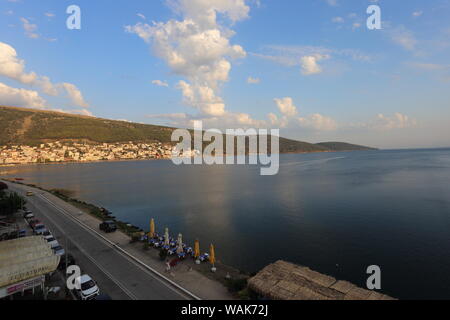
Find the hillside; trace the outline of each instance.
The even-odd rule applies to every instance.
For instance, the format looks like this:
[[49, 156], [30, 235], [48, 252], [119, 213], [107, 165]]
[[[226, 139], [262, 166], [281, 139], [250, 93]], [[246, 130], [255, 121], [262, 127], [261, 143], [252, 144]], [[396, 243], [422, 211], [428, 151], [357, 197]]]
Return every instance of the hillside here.
[[351, 144], [347, 143], [339, 142], [322, 142], [324, 143], [319, 143], [315, 145], [323, 147], [331, 151], [362, 151], [367, 150], [365, 151], [373, 150], [377, 150], [377, 149], [365, 146]]
[[[44, 142], [49, 142], [59, 140], [82, 141], [96, 143], [132, 142], [152, 142], [171, 143], [171, 133], [176, 129], [168, 127], [134, 123], [83, 116], [50, 111], [0, 106], [0, 127], [2, 131], [0, 138], [0, 145], [22, 144], [34, 146]], [[328, 143], [314, 144], [282, 138], [280, 138], [280, 153], [318, 152], [350, 150], [368, 150], [369, 148], [334, 142]]]

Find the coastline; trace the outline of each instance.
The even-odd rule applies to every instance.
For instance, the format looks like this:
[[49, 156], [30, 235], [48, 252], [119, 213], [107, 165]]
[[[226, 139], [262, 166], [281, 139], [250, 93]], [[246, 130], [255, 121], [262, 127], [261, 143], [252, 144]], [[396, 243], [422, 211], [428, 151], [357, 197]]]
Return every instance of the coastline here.
[[[73, 161], [47, 162], [36, 163], [36, 162], [21, 163], [5, 164], [0, 164], [0, 168], [5, 167], [17, 167], [35, 165], [56, 165], [77, 164], [81, 164], [104, 163], [129, 162], [157, 161], [167, 161], [172, 159], [170, 158], [155, 158], [141, 159], [138, 158], [134, 159], [125, 159], [103, 160], [79, 161]], [[278, 154], [280, 155], [289, 154], [309, 154], [330, 153], [349, 152], [372, 151], [381, 151], [378, 149], [374, 150], [325, 150], [321, 151], [299, 152], [284, 152]], [[225, 154], [224, 157], [228, 157]]]

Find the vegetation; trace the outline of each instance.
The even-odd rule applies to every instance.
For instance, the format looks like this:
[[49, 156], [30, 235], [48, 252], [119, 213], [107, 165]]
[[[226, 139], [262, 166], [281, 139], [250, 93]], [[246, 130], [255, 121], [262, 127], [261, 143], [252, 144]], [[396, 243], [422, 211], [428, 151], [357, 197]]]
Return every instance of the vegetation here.
[[369, 147], [351, 144], [347, 143], [339, 142], [326, 142], [322, 143], [318, 143], [317, 145], [325, 148], [331, 151], [355, 151], [372, 150], [376, 150], [375, 148], [371, 148]]
[[0, 181], [0, 192], [5, 190], [8, 189], [8, 185], [5, 183]]
[[11, 215], [15, 213], [25, 205], [26, 201], [26, 200], [15, 192], [5, 192], [4, 190], [0, 190], [0, 215]]
[[[69, 143], [74, 142], [97, 143], [125, 143], [131, 141], [136, 143], [143, 142], [149, 143], [158, 142], [172, 145], [171, 136], [175, 128], [111, 120], [49, 111], [0, 106], [0, 127], [2, 131], [0, 138], [0, 145], [15, 145], [22, 144], [34, 146], [47, 142], [62, 141]], [[318, 152], [357, 150], [369, 150], [370, 148], [335, 142], [315, 144], [282, 138], [280, 138], [280, 153], [287, 153]]]

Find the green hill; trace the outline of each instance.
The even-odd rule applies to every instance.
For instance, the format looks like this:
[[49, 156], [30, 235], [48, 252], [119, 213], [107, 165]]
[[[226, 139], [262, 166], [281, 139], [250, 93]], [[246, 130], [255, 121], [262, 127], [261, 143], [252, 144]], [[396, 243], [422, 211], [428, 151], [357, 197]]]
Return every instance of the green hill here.
[[316, 144], [317, 145], [325, 148], [330, 150], [331, 151], [362, 151], [367, 150], [365, 151], [373, 150], [377, 150], [377, 149], [365, 146], [351, 144], [347, 143], [339, 142], [325, 142]]
[[[13, 107], [0, 106], [0, 127], [2, 131], [0, 138], [0, 145], [22, 144], [34, 146], [44, 142], [61, 141], [83, 141], [91, 143], [140, 142], [152, 142], [171, 143], [171, 133], [176, 129], [168, 127], [134, 123], [83, 116], [57, 112]], [[280, 138], [280, 153], [287, 153], [341, 151], [337, 146], [348, 146], [349, 150], [365, 150], [369, 149], [355, 149], [353, 145], [341, 143], [334, 143], [314, 144], [282, 138]]]

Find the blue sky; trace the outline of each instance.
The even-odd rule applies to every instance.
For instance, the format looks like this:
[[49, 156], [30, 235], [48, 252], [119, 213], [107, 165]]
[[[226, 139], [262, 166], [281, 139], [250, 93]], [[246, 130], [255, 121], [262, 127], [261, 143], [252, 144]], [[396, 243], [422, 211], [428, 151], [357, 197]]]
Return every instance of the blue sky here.
[[[284, 136], [306, 141], [345, 141], [387, 148], [450, 146], [450, 0], [425, 1], [363, 0], [178, 0], [126, 1], [0, 0], [0, 104], [60, 110], [114, 119], [178, 126], [190, 126], [193, 120], [201, 119], [207, 127], [261, 127], [280, 128]], [[370, 30], [366, 27], [367, 7], [375, 4], [381, 8], [382, 30]], [[74, 3], [81, 8], [81, 30], [68, 30], [66, 8]]]

